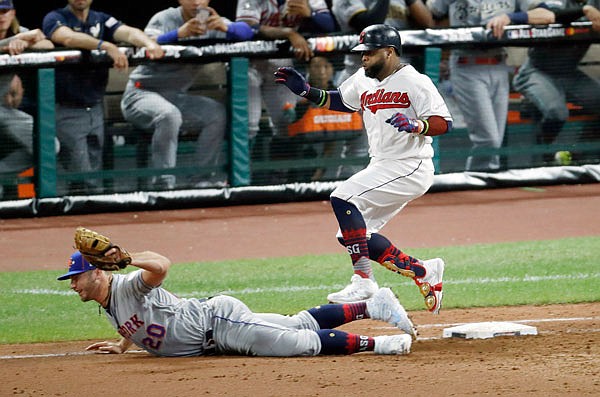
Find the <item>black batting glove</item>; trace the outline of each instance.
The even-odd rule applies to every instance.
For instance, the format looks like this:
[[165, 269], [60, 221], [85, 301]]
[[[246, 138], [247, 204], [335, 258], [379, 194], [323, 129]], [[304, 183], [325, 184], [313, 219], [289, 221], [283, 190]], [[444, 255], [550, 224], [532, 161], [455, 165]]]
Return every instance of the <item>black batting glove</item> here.
[[293, 93], [302, 97], [306, 96], [310, 90], [311, 87], [300, 73], [293, 68], [289, 67], [281, 67], [274, 73], [275, 77], [275, 82], [287, 86]]

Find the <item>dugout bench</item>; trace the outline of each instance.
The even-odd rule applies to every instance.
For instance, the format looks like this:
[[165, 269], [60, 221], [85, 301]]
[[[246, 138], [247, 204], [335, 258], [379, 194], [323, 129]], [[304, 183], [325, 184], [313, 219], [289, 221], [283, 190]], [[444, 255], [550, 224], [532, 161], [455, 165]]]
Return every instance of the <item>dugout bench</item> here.
[[503, 146], [498, 149], [491, 149], [485, 148], [472, 150], [466, 127], [454, 128], [450, 133], [437, 138], [436, 156], [438, 163], [436, 171], [440, 173], [463, 172], [467, 157], [471, 154], [500, 154], [502, 161], [502, 169], [515, 169], [557, 165], [553, 163], [544, 163], [544, 155], [553, 157], [557, 151], [567, 151], [576, 154], [572, 162], [581, 162], [600, 161], [600, 116], [568, 102], [570, 115], [555, 143], [549, 144], [537, 144], [536, 139], [536, 125], [539, 115], [537, 109], [519, 93], [511, 92], [509, 100], [509, 108]]
[[[151, 150], [152, 130], [141, 129], [124, 119], [120, 106], [121, 99], [128, 80], [129, 75], [111, 68], [109, 82], [104, 99], [105, 141], [103, 156], [104, 170], [125, 170], [126, 174], [120, 176], [131, 179], [124, 184], [130, 190], [133, 185], [140, 191], [152, 189], [148, 182], [153, 175], [165, 173], [164, 169], [153, 169], [149, 167]], [[215, 64], [204, 64], [205, 70], [201, 73], [188, 92], [192, 94], [207, 96], [222, 102], [226, 102], [227, 90], [227, 79], [223, 66]], [[168, 173], [184, 177], [198, 172], [201, 168], [193, 166], [193, 158], [196, 148], [197, 133], [180, 134], [177, 151], [178, 165]], [[115, 178], [106, 178], [105, 183], [105, 191], [110, 192], [119, 191], [120, 187], [115, 185]]]

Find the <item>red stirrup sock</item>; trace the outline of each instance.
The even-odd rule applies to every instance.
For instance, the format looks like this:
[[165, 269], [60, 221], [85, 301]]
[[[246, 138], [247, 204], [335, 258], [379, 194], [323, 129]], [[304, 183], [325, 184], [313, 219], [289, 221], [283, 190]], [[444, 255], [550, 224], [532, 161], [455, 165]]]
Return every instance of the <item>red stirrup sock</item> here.
[[373, 233], [368, 241], [368, 246], [371, 258], [384, 266], [390, 270], [397, 272], [405, 276], [414, 278], [415, 277], [421, 278], [425, 276], [425, 269], [422, 264], [418, 259], [405, 254], [391, 243], [387, 238], [382, 235], [377, 233]]

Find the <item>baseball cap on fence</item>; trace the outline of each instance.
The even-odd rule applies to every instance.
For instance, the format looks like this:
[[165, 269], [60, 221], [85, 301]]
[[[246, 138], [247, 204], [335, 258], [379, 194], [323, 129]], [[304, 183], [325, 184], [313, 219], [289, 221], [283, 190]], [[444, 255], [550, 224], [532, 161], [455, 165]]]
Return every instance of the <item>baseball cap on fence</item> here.
[[13, 1], [11, 0], [0, 0], [0, 9], [14, 9]]
[[92, 270], [97, 268], [91, 264], [86, 260], [83, 257], [79, 251], [72, 254], [69, 261], [69, 265], [68, 272], [63, 275], [58, 277], [57, 280], [64, 280], [68, 279], [72, 276]]

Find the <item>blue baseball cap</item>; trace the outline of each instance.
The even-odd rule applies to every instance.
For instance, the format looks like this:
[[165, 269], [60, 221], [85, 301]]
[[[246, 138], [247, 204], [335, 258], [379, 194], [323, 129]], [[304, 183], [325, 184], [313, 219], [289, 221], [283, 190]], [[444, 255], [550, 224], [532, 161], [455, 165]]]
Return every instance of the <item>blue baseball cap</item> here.
[[0, 9], [14, 9], [13, 1], [11, 0], [0, 0]]
[[63, 275], [58, 277], [57, 280], [64, 280], [68, 279], [72, 276], [92, 270], [97, 268], [91, 264], [86, 260], [83, 257], [79, 251], [74, 252], [70, 258], [68, 272]]

